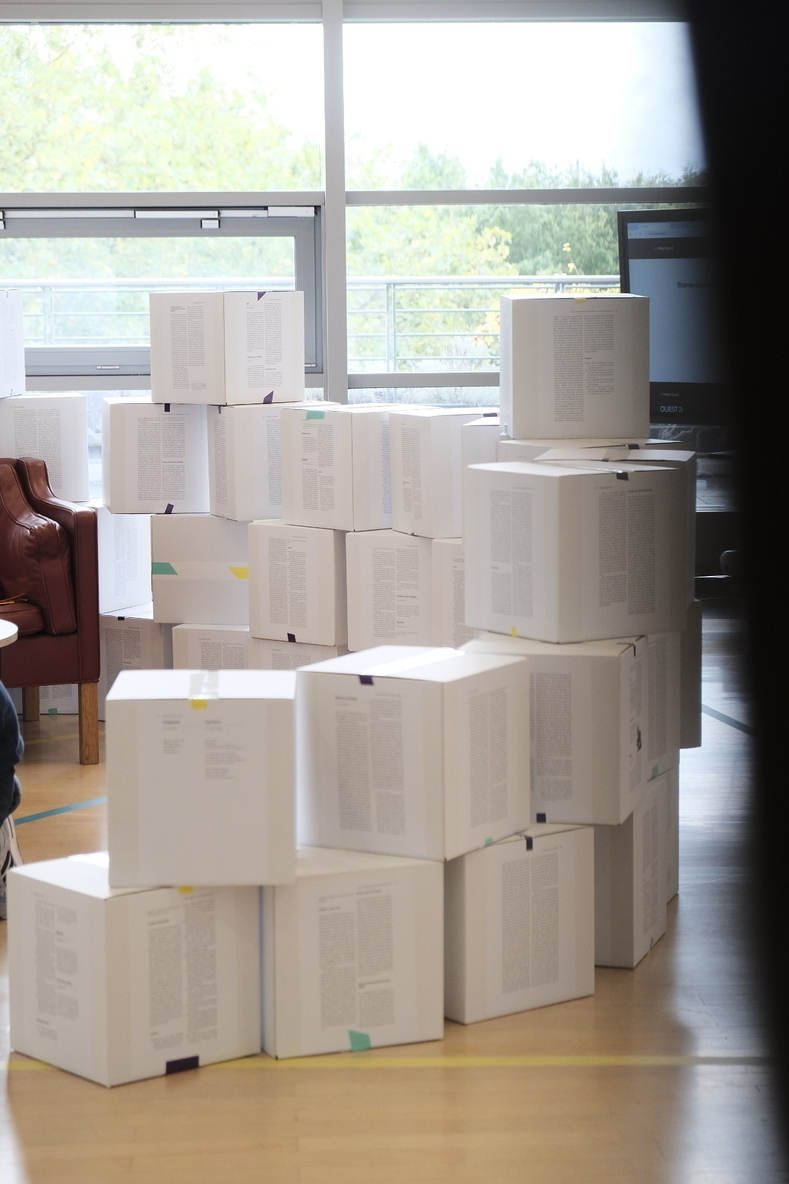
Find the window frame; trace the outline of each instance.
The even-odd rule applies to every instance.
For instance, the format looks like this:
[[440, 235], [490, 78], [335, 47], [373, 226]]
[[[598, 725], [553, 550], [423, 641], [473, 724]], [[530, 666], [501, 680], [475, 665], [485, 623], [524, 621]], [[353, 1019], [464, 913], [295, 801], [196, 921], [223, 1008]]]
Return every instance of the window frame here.
[[[706, 204], [711, 196], [707, 187], [681, 187], [596, 189], [419, 191], [407, 190], [346, 191], [343, 74], [343, 30], [346, 23], [395, 22], [413, 25], [416, 32], [420, 23], [566, 21], [571, 23], [670, 22], [687, 20], [681, 0], [561, 0], [438, 0], [321, 0], [259, 0], [254, 7], [240, 0], [156, 0], [155, 6], [141, 0], [105, 0], [100, 9], [85, 0], [61, 0], [55, 14], [50, 0], [0, 0], [0, 22], [9, 24], [60, 23], [227, 23], [250, 24], [289, 22], [318, 23], [322, 25], [324, 84], [324, 190], [318, 193], [70, 195], [0, 195], [0, 208], [56, 209], [64, 216], [75, 208], [203, 207], [209, 209], [248, 208], [274, 200], [281, 206], [315, 206], [314, 295], [316, 343], [320, 351], [320, 367], [306, 369], [308, 385], [323, 386], [323, 397], [347, 403], [349, 387], [474, 386], [499, 384], [498, 372], [461, 371], [426, 373], [348, 374], [346, 210], [349, 206], [553, 204]], [[143, 385], [144, 374], [103, 370], [92, 378], [58, 373], [30, 375], [32, 389], [134, 389]], [[124, 372], [141, 366], [139, 357], [121, 361]]]
[[[214, 194], [157, 194], [85, 195], [78, 205], [73, 194], [60, 199], [55, 194], [37, 195], [37, 201], [1, 196], [0, 233], [4, 238], [199, 237], [286, 237], [294, 239], [295, 287], [305, 293], [306, 378], [315, 380], [323, 377], [324, 340], [321, 230], [323, 202], [322, 192], [238, 195]], [[26, 370], [32, 389], [70, 388], [75, 389], [147, 389], [150, 384], [150, 351], [149, 347], [95, 346], [39, 346], [26, 348]]]

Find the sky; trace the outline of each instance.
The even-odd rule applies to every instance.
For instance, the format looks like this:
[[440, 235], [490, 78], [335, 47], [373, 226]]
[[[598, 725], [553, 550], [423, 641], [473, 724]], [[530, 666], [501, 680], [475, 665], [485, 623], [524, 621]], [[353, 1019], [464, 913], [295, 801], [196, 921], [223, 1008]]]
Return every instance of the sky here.
[[521, 168], [531, 159], [565, 168], [577, 160], [596, 172], [602, 164], [618, 170], [621, 180], [640, 170], [680, 173], [687, 163], [700, 164], [704, 158], [696, 117], [691, 62], [684, 28], [675, 25], [567, 24], [523, 24], [515, 26], [489, 25], [421, 26], [418, 39], [404, 27], [350, 26], [346, 28], [346, 128], [366, 141], [391, 141], [403, 150], [423, 139], [431, 148], [461, 157], [474, 183], [483, 183], [489, 166], [499, 156], [509, 172]]
[[[578, 161], [595, 172], [604, 164], [626, 180], [638, 171], [680, 174], [686, 165], [702, 167], [704, 155], [696, 108], [692, 61], [685, 26], [677, 24], [500, 24], [419, 24], [417, 37], [413, 25], [346, 24], [344, 41], [345, 73], [345, 115], [349, 152], [390, 147], [395, 160], [406, 159], [420, 141], [434, 151], [459, 156], [473, 184], [484, 184], [488, 168], [499, 156], [509, 172], [523, 167], [531, 159], [564, 168]], [[241, 51], [271, 93], [273, 110], [299, 134], [318, 135], [322, 105], [322, 71], [319, 27], [283, 26], [269, 30], [271, 54], [250, 43]], [[213, 67], [238, 78], [240, 60], [236, 50], [224, 64], [216, 60]], [[293, 71], [294, 55], [301, 68]]]
[[[344, 33], [345, 111], [348, 157], [382, 151], [392, 160], [394, 172], [422, 142], [433, 152], [460, 157], [471, 185], [485, 185], [488, 169], [499, 157], [509, 172], [523, 168], [531, 159], [563, 169], [577, 162], [595, 173], [604, 165], [625, 182], [639, 171], [680, 176], [685, 166], [703, 167], [704, 156], [696, 109], [692, 63], [685, 25], [668, 23], [476, 23], [346, 24]], [[229, 84], [262, 88], [270, 97], [270, 110], [299, 139], [322, 139], [323, 100], [321, 30], [318, 24], [190, 28], [188, 47], [179, 66], [185, 77], [204, 64]]]

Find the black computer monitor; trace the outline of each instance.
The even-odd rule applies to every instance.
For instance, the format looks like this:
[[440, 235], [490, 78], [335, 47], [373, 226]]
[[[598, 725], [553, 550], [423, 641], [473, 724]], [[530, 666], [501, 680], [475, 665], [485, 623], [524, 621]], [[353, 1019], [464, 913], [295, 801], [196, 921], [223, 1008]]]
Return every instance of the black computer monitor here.
[[717, 307], [718, 269], [710, 210], [697, 208], [618, 212], [618, 224], [621, 290], [650, 297], [650, 421], [655, 424], [729, 425], [729, 389], [725, 352]]

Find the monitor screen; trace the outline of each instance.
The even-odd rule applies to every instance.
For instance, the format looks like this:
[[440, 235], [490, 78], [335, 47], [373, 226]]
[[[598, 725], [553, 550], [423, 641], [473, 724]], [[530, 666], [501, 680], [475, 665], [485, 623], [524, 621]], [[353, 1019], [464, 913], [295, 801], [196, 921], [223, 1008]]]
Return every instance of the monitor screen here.
[[701, 208], [618, 212], [621, 291], [650, 297], [650, 419], [651, 423], [715, 425], [728, 424], [728, 387], [725, 356], [717, 309], [717, 261], [710, 210]]

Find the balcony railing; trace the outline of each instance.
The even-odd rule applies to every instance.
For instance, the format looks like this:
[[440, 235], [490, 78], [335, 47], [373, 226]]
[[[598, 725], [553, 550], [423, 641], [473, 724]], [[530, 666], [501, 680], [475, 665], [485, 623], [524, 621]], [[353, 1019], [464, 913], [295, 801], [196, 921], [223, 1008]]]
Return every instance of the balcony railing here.
[[[618, 291], [620, 278], [615, 275], [569, 275], [535, 276], [501, 275], [497, 276], [357, 277], [348, 278], [348, 335], [349, 371], [354, 374], [435, 371], [497, 371], [499, 366], [499, 301], [502, 294], [513, 291], [594, 293]], [[30, 346], [66, 348], [77, 353], [80, 347], [106, 347], [109, 356], [114, 347], [147, 347], [149, 343], [148, 294], [153, 291], [288, 289], [294, 285], [290, 277], [228, 277], [52, 280], [38, 279], [11, 281], [9, 285], [24, 290], [26, 344]]]
[[548, 293], [575, 292], [579, 294], [619, 291], [619, 276], [558, 275], [554, 276], [416, 277], [348, 278], [348, 332], [349, 370], [353, 373], [486, 370], [499, 370], [499, 300], [504, 293], [525, 290]]

